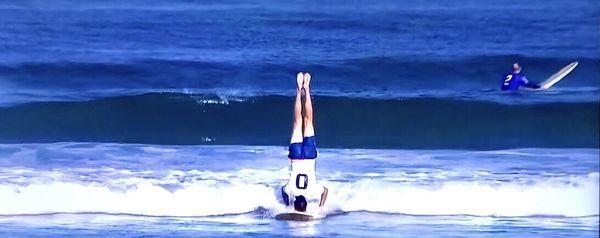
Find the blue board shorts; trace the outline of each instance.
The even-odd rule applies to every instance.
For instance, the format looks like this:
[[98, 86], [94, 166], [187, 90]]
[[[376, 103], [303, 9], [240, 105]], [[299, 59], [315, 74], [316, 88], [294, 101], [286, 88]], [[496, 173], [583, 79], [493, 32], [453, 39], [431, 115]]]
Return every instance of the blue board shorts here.
[[289, 146], [289, 151], [288, 158], [291, 159], [315, 159], [317, 156], [316, 141], [315, 136], [310, 136], [312, 137], [304, 137], [302, 142], [295, 143], [291, 143]]

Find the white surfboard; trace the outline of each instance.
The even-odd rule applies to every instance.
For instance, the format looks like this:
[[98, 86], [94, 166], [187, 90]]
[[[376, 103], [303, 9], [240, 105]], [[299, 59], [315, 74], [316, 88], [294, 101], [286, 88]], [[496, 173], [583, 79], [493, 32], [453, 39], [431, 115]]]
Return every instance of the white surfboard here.
[[320, 219], [322, 219], [326, 216], [321, 212], [306, 212], [292, 211], [288, 211], [290, 212], [286, 212], [278, 214], [275, 217], [276, 220], [295, 221], [310, 221]]
[[578, 62], [574, 62], [564, 67], [556, 73], [551, 76], [543, 82], [539, 83], [540, 87], [540, 88], [536, 90], [544, 90], [548, 89], [558, 82], [571, 72], [578, 64]]
[[275, 217], [275, 219], [279, 220], [292, 221], [309, 221], [317, 219], [316, 217], [311, 214], [302, 212], [288, 212], [290, 213], [285, 213], [277, 214]]

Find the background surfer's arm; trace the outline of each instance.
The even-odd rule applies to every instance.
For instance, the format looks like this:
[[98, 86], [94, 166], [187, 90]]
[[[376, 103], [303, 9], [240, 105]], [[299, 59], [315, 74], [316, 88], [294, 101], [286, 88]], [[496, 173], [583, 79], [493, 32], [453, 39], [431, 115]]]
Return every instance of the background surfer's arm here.
[[529, 81], [526, 77], [525, 78], [523, 75], [522, 82], [521, 86], [524, 87], [529, 88], [536, 89], [540, 88], [540, 85]]
[[323, 194], [322, 192], [319, 206], [323, 206], [325, 203], [327, 197], [328, 191], [329, 190], [325, 187], [323, 187], [324, 189]]
[[523, 86], [526, 87], [530, 88], [537, 89], [541, 87], [540, 85], [529, 81], [526, 77], [523, 77]]

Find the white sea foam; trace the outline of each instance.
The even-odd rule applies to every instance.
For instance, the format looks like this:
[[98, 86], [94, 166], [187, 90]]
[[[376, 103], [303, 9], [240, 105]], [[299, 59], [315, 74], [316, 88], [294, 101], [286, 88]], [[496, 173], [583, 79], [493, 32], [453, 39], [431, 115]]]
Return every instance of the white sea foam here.
[[[55, 171], [51, 179], [33, 179], [33, 184], [5, 183], [0, 185], [0, 215], [63, 213], [121, 213], [160, 216], [201, 216], [246, 213], [261, 207], [275, 211], [283, 209], [276, 192], [286, 176], [286, 170], [270, 171], [248, 169], [233, 172], [187, 171], [173, 171], [162, 178], [143, 178], [143, 172], [129, 174], [123, 171], [116, 171], [121, 175], [94, 173], [98, 176], [110, 176], [99, 179], [87, 181]], [[562, 216], [585, 216], [598, 215], [599, 193], [599, 173], [592, 173], [587, 176], [574, 176], [567, 179], [547, 179], [524, 183], [517, 181], [509, 182], [451, 181], [429, 184], [422, 184], [410, 182], [392, 182], [376, 177], [367, 177], [354, 181], [346, 182], [322, 181], [330, 190], [326, 210], [330, 212], [345, 211], [364, 211], [421, 215], [460, 215], [495, 216], [528, 216], [539, 215]]]
[[567, 181], [557, 181], [550, 179], [533, 183], [524, 184], [516, 182], [506, 183], [490, 183], [453, 181], [435, 185], [417, 186], [410, 184], [401, 184], [369, 179], [365, 179], [352, 183], [342, 183], [332, 184], [332, 194], [329, 202], [343, 211], [366, 211], [420, 215], [452, 215], [459, 214], [483, 216], [522, 216], [545, 215], [570, 216], [583, 216], [598, 215], [599, 203], [599, 192], [598, 173], [593, 173], [586, 177], [574, 177]]
[[54, 182], [47, 184], [32, 184], [21, 187], [8, 186], [4, 185], [0, 186], [0, 214], [6, 215], [23, 214], [71, 213], [97, 212], [104, 213], [122, 213], [161, 216], [200, 216], [243, 213], [253, 211], [259, 206], [276, 207], [277, 203], [272, 189], [266, 186], [258, 184], [226, 184], [211, 180], [207, 180], [185, 185], [172, 191], [162, 186], [143, 181], [124, 191], [114, 190], [102, 184], [81, 184], [73, 182]]
[[[278, 198], [279, 189], [288, 179], [289, 174], [285, 148], [274, 146], [173, 146], [90, 143], [55, 143], [51, 144], [0, 144], [0, 215], [63, 213], [120, 213], [162, 216], [203, 216], [244, 213], [255, 211], [261, 207], [267, 209], [267, 214], [279, 212], [283, 207]], [[335, 149], [320, 149], [317, 164], [317, 179], [331, 191], [325, 208], [328, 213], [363, 211], [425, 215], [530, 216], [538, 215], [561, 216], [593, 216], [599, 213], [598, 149], [539, 149], [531, 148], [499, 151]]]

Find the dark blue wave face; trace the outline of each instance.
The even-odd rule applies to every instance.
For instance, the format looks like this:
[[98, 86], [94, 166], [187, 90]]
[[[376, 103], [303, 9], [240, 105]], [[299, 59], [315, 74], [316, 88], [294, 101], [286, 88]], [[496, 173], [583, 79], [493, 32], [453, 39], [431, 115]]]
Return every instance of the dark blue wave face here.
[[123, 3], [119, 1], [41, 1], [37, 2], [0, 2], [0, 37], [3, 41], [0, 64], [0, 104], [11, 104], [30, 101], [70, 100], [165, 91], [211, 93], [233, 95], [291, 95], [295, 72], [302, 70], [312, 71], [316, 80], [316, 95], [374, 98], [438, 97], [445, 98], [467, 98], [508, 103], [515, 102], [495, 91], [514, 61], [520, 61], [529, 80], [541, 81], [571, 61], [581, 62], [575, 71], [548, 93], [538, 93], [520, 98], [518, 102], [597, 102], [600, 96], [600, 32], [597, 27], [600, 16], [600, 3], [593, 1], [529, 1], [525, 2], [501, 1], [404, 2], [392, 1], [326, 1], [314, 2], [226, 1], [222, 2], [188, 1], [136, 1]]
[[[564, 148], [598, 148], [599, 144], [599, 109], [597, 103], [565, 103], [510, 105], [491, 102], [426, 98], [402, 100], [382, 100], [333, 97], [314, 97], [315, 119], [318, 144], [322, 147], [365, 148], [486, 149], [535, 147]], [[291, 130], [293, 97], [267, 96], [239, 99], [225, 99], [210, 95], [197, 95], [164, 93], [111, 98], [80, 102], [39, 102], [0, 108], [0, 143], [18, 143], [74, 141], [165, 144], [204, 144], [287, 145]]]

